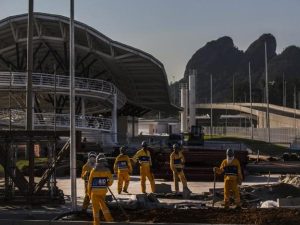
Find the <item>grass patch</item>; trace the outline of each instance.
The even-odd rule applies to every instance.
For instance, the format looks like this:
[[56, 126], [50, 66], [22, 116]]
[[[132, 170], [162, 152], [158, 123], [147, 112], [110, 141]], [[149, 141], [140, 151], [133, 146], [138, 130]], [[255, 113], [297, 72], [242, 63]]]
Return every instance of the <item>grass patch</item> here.
[[258, 150], [260, 151], [260, 154], [262, 154], [274, 156], [282, 155], [285, 152], [298, 152], [296, 151], [292, 151], [287, 148], [287, 147], [276, 144], [268, 143], [263, 141], [253, 140], [241, 138], [233, 137], [213, 136], [207, 135], [206, 137], [205, 135], [205, 140], [220, 141], [227, 141], [239, 143], [243, 143], [255, 152]]

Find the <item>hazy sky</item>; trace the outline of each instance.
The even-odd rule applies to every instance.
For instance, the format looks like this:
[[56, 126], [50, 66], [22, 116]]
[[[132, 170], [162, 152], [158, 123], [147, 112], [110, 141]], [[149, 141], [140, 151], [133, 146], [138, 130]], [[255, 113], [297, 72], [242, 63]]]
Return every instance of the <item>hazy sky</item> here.
[[[207, 42], [225, 35], [232, 37], [236, 46], [240, 49], [244, 50], [263, 33], [272, 33], [277, 38], [277, 52], [281, 52], [287, 45], [295, 45], [300, 46], [300, 31], [299, 27], [300, 17], [300, 0], [75, 0], [75, 19], [87, 24], [114, 40], [130, 45], [150, 53], [164, 63], [170, 82], [174, 75], [176, 80], [182, 78], [186, 64], [196, 50], [203, 46]], [[35, 11], [69, 16], [69, 0], [35, 0]], [[27, 0], [0, 0], [0, 19], [13, 15], [27, 12]]]

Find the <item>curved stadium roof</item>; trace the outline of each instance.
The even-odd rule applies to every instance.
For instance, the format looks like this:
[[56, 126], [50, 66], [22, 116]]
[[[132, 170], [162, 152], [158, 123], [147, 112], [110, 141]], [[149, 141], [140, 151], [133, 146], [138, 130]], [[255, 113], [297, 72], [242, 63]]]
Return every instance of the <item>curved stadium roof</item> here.
[[[171, 105], [170, 101], [167, 77], [162, 63], [149, 54], [140, 50], [110, 39], [96, 30], [80, 22], [75, 22], [76, 76], [109, 81], [116, 85], [127, 97], [127, 103], [120, 112], [120, 114], [140, 116], [150, 110], [154, 110], [170, 112], [178, 109]], [[53, 73], [54, 63], [57, 68], [57, 74], [68, 75], [69, 51], [69, 18], [63, 16], [40, 13], [35, 13], [33, 45], [34, 61], [34, 72], [47, 73]], [[7, 71], [11, 68], [14, 71], [26, 71], [27, 39], [27, 14], [23, 14], [9, 17], [0, 21], [0, 71]]]

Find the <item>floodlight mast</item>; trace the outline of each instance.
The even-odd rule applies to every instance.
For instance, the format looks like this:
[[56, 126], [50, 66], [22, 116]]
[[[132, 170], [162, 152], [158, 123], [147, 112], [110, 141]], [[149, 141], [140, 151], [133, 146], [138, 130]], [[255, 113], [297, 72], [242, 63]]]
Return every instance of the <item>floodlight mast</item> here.
[[70, 90], [70, 125], [70, 168], [71, 188], [71, 192], [72, 210], [75, 211], [77, 210], [77, 199], [76, 176], [76, 139], [75, 116], [75, 56], [74, 33], [74, 0], [70, 0], [70, 26], [69, 30], [70, 40], [70, 50], [69, 48], [70, 54], [69, 52], [70, 58], [70, 66], [69, 72], [70, 74], [70, 86], [69, 84]]

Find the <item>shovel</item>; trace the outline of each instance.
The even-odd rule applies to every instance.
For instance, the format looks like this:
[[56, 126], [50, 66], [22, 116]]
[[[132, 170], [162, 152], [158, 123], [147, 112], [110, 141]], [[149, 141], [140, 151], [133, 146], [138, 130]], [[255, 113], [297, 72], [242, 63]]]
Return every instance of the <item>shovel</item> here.
[[213, 194], [213, 198], [212, 207], [214, 207], [215, 200], [215, 196], [216, 182], [216, 171], [214, 170], [213, 169], [214, 173], [214, 181]]
[[122, 212], [124, 216], [125, 216], [128, 221], [129, 221], [129, 217], [127, 213], [126, 213], [124, 209], [119, 202], [109, 187], [107, 186], [108, 189], [112, 196], [116, 202], [118, 207]]

